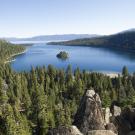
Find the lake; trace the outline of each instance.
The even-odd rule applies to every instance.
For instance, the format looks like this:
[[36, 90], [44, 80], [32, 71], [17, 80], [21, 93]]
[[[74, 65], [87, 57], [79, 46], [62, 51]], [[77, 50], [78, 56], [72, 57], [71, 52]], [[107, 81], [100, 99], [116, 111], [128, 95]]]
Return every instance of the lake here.
[[[121, 72], [122, 69], [124, 65], [128, 67], [129, 71], [131, 72], [135, 71], [135, 53], [131, 52], [122, 51], [111, 49], [99, 48], [76, 46], [64, 46], [56, 45], [58, 46], [50, 45], [46, 45], [46, 43], [35, 43], [34, 45], [27, 48], [27, 52], [24, 54], [15, 57], [16, 60], [11, 63], [11, 67], [16, 71], [29, 71], [32, 65], [34, 67], [39, 66], [43, 66], [43, 65], [47, 66], [51, 64], [58, 68], [65, 68], [70, 64], [72, 65], [72, 69], [74, 69], [78, 67], [82, 70], [84, 69], [89, 71], [108, 72]], [[55, 56], [61, 51], [65, 51], [69, 53], [69, 59], [65, 61], [60, 60]]]

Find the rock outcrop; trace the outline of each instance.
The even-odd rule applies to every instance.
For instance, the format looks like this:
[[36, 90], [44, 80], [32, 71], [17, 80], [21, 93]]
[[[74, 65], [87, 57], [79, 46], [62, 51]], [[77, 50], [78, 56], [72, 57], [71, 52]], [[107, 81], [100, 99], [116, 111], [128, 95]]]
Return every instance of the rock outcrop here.
[[123, 110], [119, 116], [115, 117], [115, 119], [114, 123], [116, 126], [118, 130], [118, 134], [121, 135], [126, 135], [131, 134], [129, 133], [135, 131], [135, 109], [134, 109], [127, 108]]
[[110, 123], [110, 118], [112, 115], [111, 111], [110, 113], [110, 108], [108, 107], [103, 109], [104, 117], [104, 124], [106, 125]]
[[121, 112], [121, 108], [118, 106], [114, 105], [111, 110], [112, 115], [116, 117], [116, 116], [120, 116]]
[[101, 104], [100, 98], [98, 94], [93, 90], [87, 90], [82, 98], [77, 112], [74, 119], [73, 125], [76, 125], [74, 126], [69, 127], [61, 126], [57, 128], [53, 129], [51, 129], [48, 133], [48, 135], [135, 135], [135, 110], [133, 107], [132, 109], [128, 108], [127, 108], [122, 111], [121, 112], [121, 108], [114, 104], [111, 107], [111, 109], [109, 108], [102, 109]]
[[106, 130], [109, 130], [116, 134], [118, 134], [118, 132], [116, 126], [112, 123], [108, 123], [106, 126]]
[[[115, 126], [113, 124], [108, 125], [108, 127], [105, 126], [104, 117], [102, 109], [101, 102], [99, 95], [93, 90], [87, 90], [83, 96], [81, 101], [77, 112], [74, 119], [73, 125], [75, 125], [76, 126], [67, 127], [61, 126], [57, 128], [53, 129], [50, 130], [48, 134], [49, 135], [117, 135], [112, 131], [116, 132]], [[109, 124], [109, 120], [110, 112], [109, 108], [107, 109], [106, 110], [106, 123], [108, 123]], [[107, 127], [110, 130], [106, 130]]]
[[96, 94], [94, 90], [87, 90], [83, 97], [82, 98], [81, 103], [77, 112], [75, 116], [74, 122], [73, 124], [77, 126], [80, 131], [85, 135], [89, 132], [87, 131], [96, 130], [105, 130], [104, 121], [103, 113], [102, 111], [101, 102], [100, 98], [98, 94]]
[[87, 135], [117, 135], [112, 132], [113, 131], [106, 130], [92, 130], [94, 131], [89, 131]]
[[76, 126], [67, 127], [63, 126], [59, 126], [58, 128], [51, 129], [48, 133], [48, 135], [83, 135], [78, 129]]

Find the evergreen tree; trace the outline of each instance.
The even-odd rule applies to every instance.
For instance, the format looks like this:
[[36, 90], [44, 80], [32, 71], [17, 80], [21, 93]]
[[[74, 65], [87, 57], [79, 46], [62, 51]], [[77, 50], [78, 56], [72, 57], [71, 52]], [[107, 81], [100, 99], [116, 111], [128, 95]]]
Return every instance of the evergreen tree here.
[[128, 74], [128, 70], [126, 66], [124, 66], [122, 70], [122, 74], [124, 77], [128, 76], [129, 72]]

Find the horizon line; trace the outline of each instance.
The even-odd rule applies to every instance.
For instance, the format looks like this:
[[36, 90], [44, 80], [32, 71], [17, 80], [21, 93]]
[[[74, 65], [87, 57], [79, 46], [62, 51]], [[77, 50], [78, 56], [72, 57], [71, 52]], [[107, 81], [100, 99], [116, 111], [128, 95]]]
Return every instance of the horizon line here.
[[100, 32], [100, 34], [92, 33], [62, 33], [64, 34], [61, 33], [57, 34], [59, 33], [55, 34], [41, 34], [37, 35], [39, 34], [28, 36], [24, 37], [26, 36], [12, 36], [14, 37], [10, 36], [1, 36], [0, 39], [13, 38], [21, 39], [26, 38], [32, 38], [42, 36], [58, 36], [62, 35], [60, 36], [65, 35], [95, 35], [99, 36], [97, 35], [102, 36], [107, 36], [120, 33], [123, 32], [135, 30], [135, 28], [129, 28], [131, 29], [122, 30], [117, 32], [105, 34], [101, 34]]

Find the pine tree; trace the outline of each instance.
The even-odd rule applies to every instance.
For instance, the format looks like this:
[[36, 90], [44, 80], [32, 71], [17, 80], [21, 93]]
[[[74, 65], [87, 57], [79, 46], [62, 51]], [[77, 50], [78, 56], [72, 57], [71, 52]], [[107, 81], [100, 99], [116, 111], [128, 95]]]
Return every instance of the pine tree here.
[[124, 66], [122, 70], [122, 75], [125, 77], [129, 75], [128, 70], [126, 66]]
[[129, 80], [128, 87], [127, 100], [127, 101], [129, 105], [133, 105], [134, 107], [135, 103], [135, 91], [132, 85], [132, 82], [130, 81]]
[[110, 107], [111, 105], [111, 99], [109, 93], [106, 91], [102, 93], [102, 103], [103, 107]]

